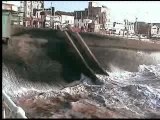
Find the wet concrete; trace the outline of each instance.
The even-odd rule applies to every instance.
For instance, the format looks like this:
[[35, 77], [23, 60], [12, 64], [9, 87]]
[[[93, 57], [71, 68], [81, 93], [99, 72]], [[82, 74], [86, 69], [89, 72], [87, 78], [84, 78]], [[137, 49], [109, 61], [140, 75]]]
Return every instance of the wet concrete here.
[[96, 57], [104, 68], [109, 71], [115, 71], [114, 67], [116, 67], [122, 70], [125, 70], [131, 72], [137, 72], [138, 70], [139, 65], [145, 64], [146, 65], [155, 65], [160, 63], [160, 57], [153, 57], [153, 53], [154, 54], [160, 55], [160, 52], [146, 52], [134, 50], [130, 50], [111, 48], [94, 47], [90, 47], [91, 51], [95, 54]]
[[151, 40], [150, 42], [146, 41], [142, 41], [131, 39], [130, 40], [126, 38], [122, 38], [114, 36], [110, 36], [97, 34], [93, 33], [80, 33], [80, 34], [83, 38], [87, 44], [88, 46], [93, 47], [110, 48], [124, 49], [129, 50], [133, 50], [137, 51], [135, 50], [145, 51], [149, 51], [153, 52], [160, 51], [160, 44], [158, 44], [158, 41]]

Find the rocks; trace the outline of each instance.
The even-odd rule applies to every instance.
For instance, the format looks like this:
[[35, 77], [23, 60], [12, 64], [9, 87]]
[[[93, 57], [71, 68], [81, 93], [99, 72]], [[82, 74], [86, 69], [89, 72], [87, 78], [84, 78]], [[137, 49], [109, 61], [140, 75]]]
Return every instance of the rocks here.
[[75, 112], [79, 112], [84, 114], [82, 115], [86, 118], [112, 118], [121, 117], [121, 118], [123, 117], [117, 114], [119, 113], [117, 113], [105, 108], [106, 107], [99, 107], [89, 103], [84, 100], [79, 100], [81, 101], [75, 102], [70, 103], [72, 104], [72, 110]]
[[119, 117], [121, 116], [117, 113], [103, 107], [98, 106], [89, 100], [88, 100], [77, 95], [71, 95], [67, 93], [59, 95], [58, 93], [56, 97], [51, 97], [46, 99], [42, 99], [39, 97], [34, 96], [34, 97], [31, 98], [19, 99], [19, 104], [26, 112], [28, 118], [112, 118]]

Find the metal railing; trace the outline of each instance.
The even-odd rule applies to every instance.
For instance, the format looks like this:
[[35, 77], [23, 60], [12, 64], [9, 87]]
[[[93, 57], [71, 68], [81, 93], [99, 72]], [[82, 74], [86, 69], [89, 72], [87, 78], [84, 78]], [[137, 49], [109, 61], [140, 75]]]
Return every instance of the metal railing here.
[[[22, 118], [25, 119], [23, 118], [27, 119], [26, 115], [25, 117], [25, 112], [21, 107], [17, 106], [16, 105], [7, 94], [3, 91], [2, 93], [3, 107], [2, 109], [3, 113], [3, 118]], [[7, 109], [9, 109], [10, 115], [7, 115], [6, 113]]]

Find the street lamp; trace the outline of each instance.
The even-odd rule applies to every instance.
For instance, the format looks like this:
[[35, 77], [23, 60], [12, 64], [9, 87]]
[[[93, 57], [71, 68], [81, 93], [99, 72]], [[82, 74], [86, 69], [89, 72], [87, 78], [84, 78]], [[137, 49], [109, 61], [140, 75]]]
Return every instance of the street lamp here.
[[137, 20], [138, 18], [136, 16], [136, 21], [135, 30], [136, 36], [138, 33], [138, 27]]
[[[150, 40], [151, 36], [151, 30], [152, 26], [151, 19], [149, 19], [150, 22], [148, 26], [148, 37]], [[147, 11], [147, 14], [149, 17], [148, 13]]]
[[127, 18], [127, 37], [128, 39], [129, 29], [129, 23]]
[[52, 1], [51, 3], [51, 9], [50, 22], [50, 26], [52, 29]]

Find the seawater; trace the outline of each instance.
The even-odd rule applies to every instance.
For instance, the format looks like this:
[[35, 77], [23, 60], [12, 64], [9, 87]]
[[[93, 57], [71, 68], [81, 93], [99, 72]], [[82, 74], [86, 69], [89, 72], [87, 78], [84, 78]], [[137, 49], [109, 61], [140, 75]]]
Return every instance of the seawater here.
[[[103, 106], [109, 108], [120, 110], [124, 113], [126, 117], [150, 118], [155, 117], [160, 117], [160, 64], [152, 65], [140, 65], [138, 69], [138, 72], [129, 72], [121, 69], [114, 66], [112, 66], [112, 72], [108, 72], [110, 76], [105, 76], [97, 74], [98, 79], [104, 84], [98, 85], [93, 85], [90, 79], [85, 76], [82, 73], [81, 79], [79, 84], [71, 87], [67, 87], [60, 90], [57, 88], [52, 86], [52, 85], [37, 83], [26, 83], [25, 80], [19, 80], [22, 78], [16, 78], [13, 71], [9, 69], [3, 64], [3, 77], [2, 86], [4, 91], [14, 100], [21, 96], [24, 96], [28, 94], [37, 94], [43, 92], [47, 93], [45, 95], [46, 99], [50, 97], [50, 96], [54, 96], [54, 92], [55, 93], [65, 92], [71, 95], [79, 94], [83, 95], [88, 95], [87, 99], [91, 102], [93, 102], [97, 105]], [[153, 57], [158, 60], [159, 55], [152, 54]], [[17, 80], [16, 82], [13, 80]]]

